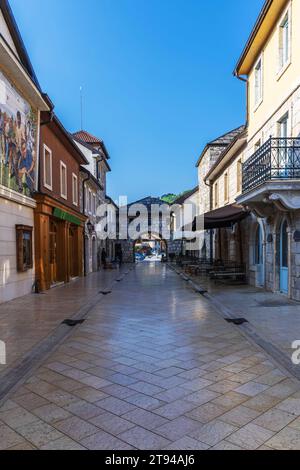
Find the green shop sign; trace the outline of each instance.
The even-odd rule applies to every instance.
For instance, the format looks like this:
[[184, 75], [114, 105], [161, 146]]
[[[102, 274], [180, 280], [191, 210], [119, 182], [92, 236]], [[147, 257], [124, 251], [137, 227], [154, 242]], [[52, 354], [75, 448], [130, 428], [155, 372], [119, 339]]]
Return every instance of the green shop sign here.
[[81, 225], [81, 221], [77, 217], [70, 214], [58, 208], [54, 208], [53, 211], [53, 216], [54, 216], [62, 220], [64, 220], [79, 226]]

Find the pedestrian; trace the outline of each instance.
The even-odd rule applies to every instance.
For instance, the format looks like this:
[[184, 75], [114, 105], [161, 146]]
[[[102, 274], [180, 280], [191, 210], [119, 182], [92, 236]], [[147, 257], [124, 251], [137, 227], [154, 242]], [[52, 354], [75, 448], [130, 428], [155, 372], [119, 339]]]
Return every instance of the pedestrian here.
[[107, 267], [107, 256], [105, 248], [103, 248], [101, 254], [101, 261], [104, 269], [108, 268]]
[[119, 248], [117, 257], [119, 262], [119, 266], [121, 266], [123, 262], [123, 257], [122, 248]]

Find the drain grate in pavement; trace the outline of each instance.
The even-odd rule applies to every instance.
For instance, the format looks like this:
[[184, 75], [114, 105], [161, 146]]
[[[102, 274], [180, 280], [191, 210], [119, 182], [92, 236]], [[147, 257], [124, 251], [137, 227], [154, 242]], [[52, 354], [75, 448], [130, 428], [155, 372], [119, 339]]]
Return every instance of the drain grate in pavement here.
[[62, 324], [66, 324], [68, 326], [73, 327], [77, 325], [81, 324], [85, 321], [84, 319], [78, 320], [67, 319], [63, 321]]
[[245, 323], [249, 323], [247, 322], [249, 321], [244, 318], [232, 318], [234, 319], [229, 318], [225, 318], [225, 320], [229, 323], [231, 323], [238, 326], [243, 324]]

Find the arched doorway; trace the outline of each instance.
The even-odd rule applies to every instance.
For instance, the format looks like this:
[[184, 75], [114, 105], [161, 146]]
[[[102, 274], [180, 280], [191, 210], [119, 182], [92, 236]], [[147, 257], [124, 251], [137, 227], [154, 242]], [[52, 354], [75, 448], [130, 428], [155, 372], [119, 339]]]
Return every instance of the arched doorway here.
[[286, 220], [283, 220], [280, 230], [280, 291], [283, 293], [288, 294], [289, 288], [288, 284], [289, 276], [289, 257], [288, 234], [288, 224]]
[[260, 223], [258, 223], [256, 229], [255, 233], [254, 246], [254, 264], [256, 268], [256, 283], [257, 287], [263, 287], [264, 285], [265, 272], [264, 267], [264, 238], [263, 229]]
[[160, 235], [156, 234], [144, 234], [139, 239], [134, 242], [133, 247], [133, 251], [134, 261], [139, 261], [143, 260], [141, 257], [144, 257], [144, 260], [148, 261], [161, 261], [162, 256], [168, 257], [168, 244]]

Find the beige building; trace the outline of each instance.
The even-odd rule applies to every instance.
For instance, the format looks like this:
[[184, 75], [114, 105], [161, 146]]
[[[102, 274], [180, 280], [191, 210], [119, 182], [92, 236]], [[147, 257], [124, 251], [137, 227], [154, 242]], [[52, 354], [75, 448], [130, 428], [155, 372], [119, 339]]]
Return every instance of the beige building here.
[[298, 53], [300, 41], [300, 0], [267, 0], [264, 6], [236, 67], [235, 74], [247, 82], [247, 146], [243, 168], [242, 194], [236, 199], [238, 203], [251, 210], [255, 217], [255, 223], [251, 225], [249, 237], [254, 242], [249, 245], [249, 257], [256, 267], [255, 282], [269, 290], [282, 293], [300, 301], [300, 136], [300, 57]]
[[224, 150], [205, 177], [204, 181], [210, 188], [211, 195], [212, 211], [205, 216], [206, 226], [211, 226], [210, 234], [213, 240], [213, 259], [225, 263], [233, 263], [237, 265], [247, 264], [247, 257], [245, 254], [247, 243], [247, 234], [245, 218], [245, 212], [242, 207], [236, 204], [236, 198], [241, 194], [242, 188], [242, 167], [246, 147], [247, 137], [245, 128], [241, 128], [240, 132]]
[[[209, 260], [214, 260], [214, 234], [212, 230], [208, 230], [205, 226], [205, 216], [216, 208], [216, 203], [219, 208], [219, 201], [215, 201], [214, 202], [210, 184], [206, 180], [206, 176], [219, 160], [220, 156], [237, 137], [244, 128], [244, 125], [225, 134], [210, 142], [206, 145], [199, 158], [196, 165], [198, 172], [198, 182], [199, 188], [198, 203], [199, 205], [198, 212], [203, 219], [201, 222], [204, 226], [205, 231], [201, 238], [202, 242], [199, 251], [200, 258], [205, 258]], [[218, 187], [215, 194], [218, 199], [219, 192], [219, 188]]]

